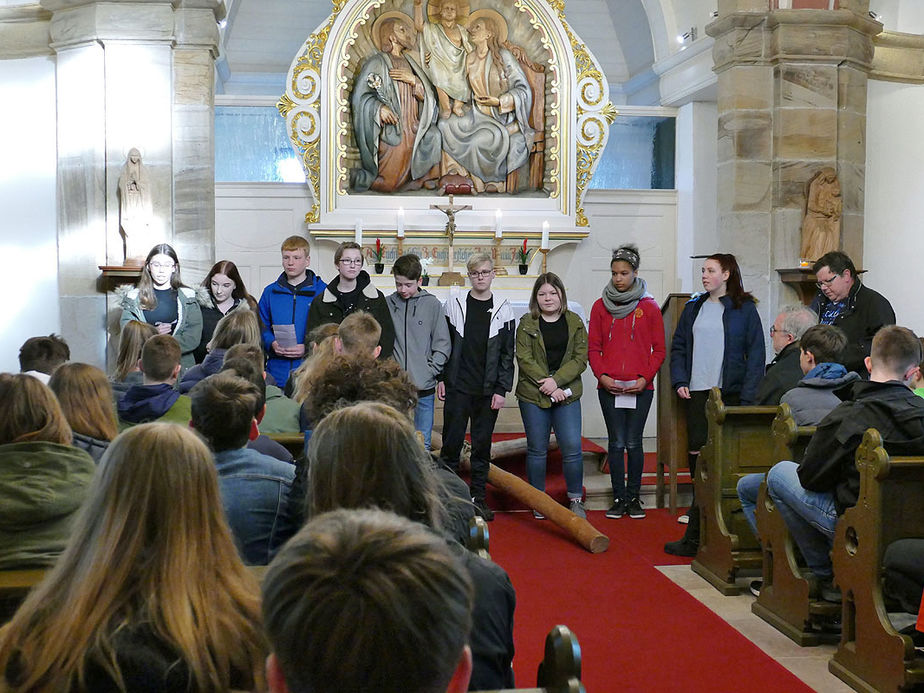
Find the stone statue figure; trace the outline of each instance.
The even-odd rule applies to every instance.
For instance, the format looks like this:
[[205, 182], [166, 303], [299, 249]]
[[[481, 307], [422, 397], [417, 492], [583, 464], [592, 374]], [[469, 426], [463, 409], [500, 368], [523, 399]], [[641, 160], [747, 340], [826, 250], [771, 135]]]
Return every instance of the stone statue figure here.
[[148, 233], [153, 217], [150, 182], [141, 157], [140, 151], [133, 147], [129, 152], [118, 179], [120, 226], [124, 238], [126, 263], [135, 261], [141, 264], [151, 245], [151, 240]]
[[351, 99], [354, 132], [360, 156], [361, 167], [353, 169], [351, 184], [356, 191], [396, 192], [435, 187], [441, 153], [440, 135], [436, 128], [437, 106], [433, 88], [425, 71], [415, 59], [412, 50], [415, 38], [410, 19], [405, 13], [394, 11], [381, 15], [372, 26], [372, 39], [378, 51], [365, 60], [357, 74]]
[[832, 167], [825, 167], [810, 180], [807, 186], [806, 210], [802, 226], [801, 258], [807, 260], [816, 260], [828, 252], [839, 249], [842, 204], [841, 191], [836, 172]]
[[424, 21], [422, 0], [414, 0], [415, 28], [421, 33], [420, 56], [436, 89], [441, 119], [447, 119], [452, 113], [460, 117], [463, 113], [462, 105], [471, 100], [471, 93], [465, 77], [464, 68], [467, 53], [472, 49], [467, 31], [460, 22], [468, 13], [467, 1], [463, 0], [428, 0], [428, 21]]

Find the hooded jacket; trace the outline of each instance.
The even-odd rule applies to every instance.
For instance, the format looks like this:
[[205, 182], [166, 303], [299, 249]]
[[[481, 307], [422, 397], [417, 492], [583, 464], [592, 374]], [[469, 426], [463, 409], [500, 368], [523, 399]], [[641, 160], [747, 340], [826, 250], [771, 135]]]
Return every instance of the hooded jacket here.
[[[485, 368], [485, 376], [482, 395], [498, 394], [504, 396], [512, 389], [514, 372], [514, 316], [509, 302], [505, 299], [493, 308], [489, 329]], [[445, 381], [447, 387], [453, 389], [457, 381], [464, 339], [467, 293], [450, 297], [445, 307], [452, 345], [449, 361], [439, 379]]]
[[169, 384], [162, 383], [154, 385], [144, 385], [134, 386], [129, 389], [118, 403], [117, 408], [120, 423], [127, 424], [136, 424], [160, 420], [187, 425], [191, 417], [191, 401], [187, 396], [182, 395]]
[[178, 386], [179, 392], [183, 394], [187, 393], [197, 384], [205, 378], [218, 373], [221, 370], [227, 349], [215, 349], [208, 353], [202, 363], [196, 365], [189, 369], [183, 376]]
[[[195, 365], [194, 352], [200, 343], [202, 326], [202, 317], [196, 290], [182, 285], [177, 291], [177, 323], [172, 334], [179, 344], [182, 353], [181, 364], [184, 370]], [[120, 298], [120, 303], [123, 309], [120, 321], [120, 329], [128, 322], [132, 320], [146, 322], [139, 298], [140, 290], [136, 287], [128, 288], [123, 286], [116, 289], [116, 293]]]
[[890, 455], [924, 455], [924, 401], [899, 381], [878, 382], [858, 381], [851, 388], [852, 400], [843, 402], [820, 422], [805, 451], [797, 472], [802, 486], [809, 491], [832, 493], [838, 515], [856, 504], [859, 494], [860, 476], [855, 464], [855, 453], [867, 428], [875, 428], [881, 434], [884, 446]]
[[828, 413], [841, 404], [841, 400], [835, 392], [860, 379], [860, 375], [854, 372], [843, 372], [843, 367], [838, 364], [819, 364], [823, 366], [837, 365], [841, 374], [832, 378], [830, 373], [816, 377], [805, 377], [793, 388], [784, 394], [780, 401], [789, 405], [796, 424], [800, 426], [816, 426]]
[[290, 285], [284, 272], [280, 274], [276, 281], [265, 288], [259, 301], [259, 316], [262, 326], [263, 345], [268, 357], [266, 369], [273, 377], [277, 384], [285, 384], [291, 372], [302, 363], [303, 358], [292, 358], [280, 356], [273, 351], [271, 345], [276, 340], [273, 330], [273, 325], [294, 324], [296, 341], [303, 344], [307, 333], [306, 328], [310, 305], [326, 289], [326, 284], [309, 269], [306, 273], [306, 279], [296, 286]]
[[87, 452], [93, 459], [96, 464], [99, 464], [100, 460], [110, 445], [110, 441], [94, 438], [90, 436], [78, 433], [74, 431], [72, 434], [72, 445]]
[[[363, 311], [370, 313], [379, 323], [382, 331], [379, 342], [381, 349], [379, 359], [385, 359], [392, 355], [394, 346], [395, 330], [384, 294], [375, 288], [369, 275], [365, 270], [361, 270], [356, 279], [356, 288], [360, 291], [360, 296], [350, 312]], [[312, 303], [308, 316], [308, 332], [323, 324], [332, 323], [341, 323], [348, 313], [339, 299], [338, 295], [340, 279], [339, 275], [332, 280], [319, 299]]]
[[419, 391], [428, 394], [435, 388], [437, 379], [449, 358], [451, 347], [450, 335], [441, 300], [423, 289], [419, 289], [417, 294], [405, 300], [396, 292], [386, 298], [394, 329], [395, 335], [393, 357], [408, 373]]
[[94, 461], [85, 451], [69, 445], [37, 441], [0, 445], [0, 532], [0, 569], [4, 570], [51, 565], [63, 550], [69, 538], [74, 515], [86, 498], [95, 469]]

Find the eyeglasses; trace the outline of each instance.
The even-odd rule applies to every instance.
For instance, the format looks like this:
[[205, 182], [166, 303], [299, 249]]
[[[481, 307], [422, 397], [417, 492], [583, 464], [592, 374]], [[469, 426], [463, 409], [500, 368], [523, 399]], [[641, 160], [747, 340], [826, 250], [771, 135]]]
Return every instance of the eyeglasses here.
[[788, 334], [792, 335], [792, 333], [791, 332], [775, 328], [775, 326], [771, 326], [769, 330], [770, 335], [771, 337], [778, 333], [783, 334]]
[[358, 265], [356, 266], [362, 265], [363, 261], [360, 257], [360, 259], [341, 259], [339, 263], [346, 265]]
[[471, 278], [484, 278], [490, 276], [494, 272], [493, 268], [492, 270], [488, 270], [469, 272], [468, 275]]
[[817, 288], [822, 289], [826, 286], [830, 286], [837, 277], [842, 276], [839, 274], [835, 274], [827, 279], [821, 280], [816, 282], [815, 284]]
[[151, 262], [149, 264], [152, 269], [161, 270], [171, 270], [175, 268], [175, 263], [163, 263]]

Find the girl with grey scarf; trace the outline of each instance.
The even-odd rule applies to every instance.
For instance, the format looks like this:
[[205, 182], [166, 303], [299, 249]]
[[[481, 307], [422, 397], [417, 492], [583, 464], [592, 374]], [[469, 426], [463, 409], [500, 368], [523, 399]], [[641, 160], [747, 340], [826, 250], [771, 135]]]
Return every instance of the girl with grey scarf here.
[[598, 381], [598, 395], [608, 435], [608, 455], [614, 502], [605, 515], [613, 520], [627, 514], [635, 520], [646, 517], [639, 496], [644, 461], [642, 434], [653, 397], [653, 379], [665, 358], [665, 339], [662, 318], [659, 307], [647, 290], [646, 282], [637, 275], [641, 257], [635, 245], [622, 245], [614, 251], [611, 261], [611, 281], [604, 287], [601, 299], [595, 302], [591, 312], [588, 341], [589, 363]]

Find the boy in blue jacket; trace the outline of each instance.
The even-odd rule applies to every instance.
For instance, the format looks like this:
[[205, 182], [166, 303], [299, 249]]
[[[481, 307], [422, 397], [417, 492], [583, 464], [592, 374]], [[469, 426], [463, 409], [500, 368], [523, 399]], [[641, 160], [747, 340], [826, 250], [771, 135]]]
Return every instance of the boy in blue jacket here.
[[[307, 240], [299, 236], [289, 236], [281, 246], [283, 271], [277, 280], [265, 288], [259, 302], [259, 312], [263, 327], [263, 344], [268, 356], [266, 369], [280, 387], [284, 386], [292, 372], [302, 363], [305, 353], [304, 344], [308, 312], [312, 301], [325, 290], [326, 284], [308, 268], [310, 261], [310, 247]], [[273, 327], [278, 325], [294, 325], [296, 345], [287, 347], [278, 344]]]

